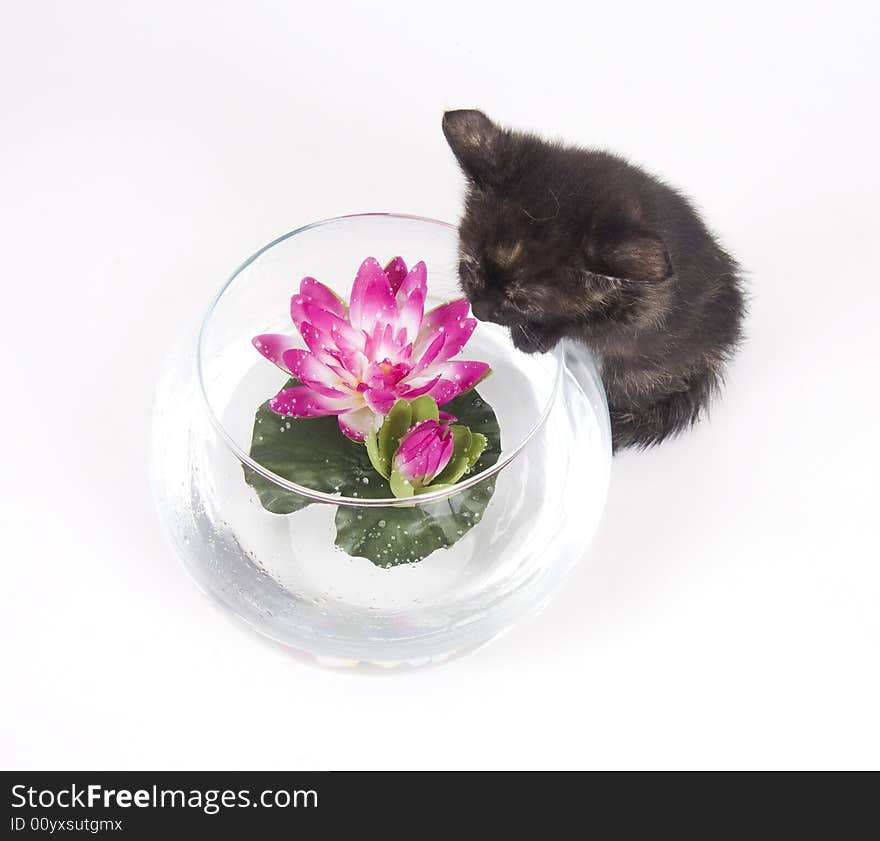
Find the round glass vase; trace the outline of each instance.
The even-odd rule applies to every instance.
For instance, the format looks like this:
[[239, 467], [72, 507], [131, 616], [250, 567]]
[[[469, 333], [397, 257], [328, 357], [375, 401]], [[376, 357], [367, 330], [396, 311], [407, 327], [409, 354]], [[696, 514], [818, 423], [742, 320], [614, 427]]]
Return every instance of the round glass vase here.
[[[332, 495], [304, 487], [272, 473], [249, 457], [257, 408], [282, 387], [287, 377], [254, 350], [250, 340], [259, 333], [296, 333], [287, 313], [289, 300], [304, 275], [312, 276], [345, 295], [363, 258], [373, 255], [382, 263], [399, 254], [411, 265], [422, 259], [428, 267], [428, 308], [461, 296], [457, 280], [457, 237], [455, 227], [433, 220], [393, 214], [362, 214], [318, 222], [277, 239], [245, 262], [220, 291], [207, 312], [197, 341], [171, 354], [157, 393], [153, 432], [152, 476], [158, 510], [174, 545], [198, 586], [260, 633], [328, 665], [422, 665], [472, 650], [506, 630], [518, 619], [544, 605], [584, 553], [598, 525], [606, 497], [611, 457], [608, 411], [600, 378], [588, 350], [565, 342], [549, 354], [524, 354], [515, 348], [505, 328], [480, 322], [461, 356], [490, 363], [494, 374], [476, 388], [480, 397], [494, 409], [501, 435], [500, 455], [490, 468], [466, 477], [451, 489], [406, 499]], [[446, 535], [445, 543], [415, 562], [397, 548], [398, 537], [415, 516]], [[292, 514], [271, 513], [245, 479], [248, 474], [303, 504]], [[341, 532], [360, 527], [371, 541], [373, 561], [339, 539]]]

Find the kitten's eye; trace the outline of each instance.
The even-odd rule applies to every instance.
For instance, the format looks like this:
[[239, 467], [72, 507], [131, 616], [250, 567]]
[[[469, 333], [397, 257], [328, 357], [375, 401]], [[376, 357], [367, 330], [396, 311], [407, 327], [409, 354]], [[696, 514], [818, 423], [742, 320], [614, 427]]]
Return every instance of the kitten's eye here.
[[496, 290], [503, 290], [507, 285], [507, 278], [495, 263], [489, 259], [482, 260], [482, 274], [486, 286]]

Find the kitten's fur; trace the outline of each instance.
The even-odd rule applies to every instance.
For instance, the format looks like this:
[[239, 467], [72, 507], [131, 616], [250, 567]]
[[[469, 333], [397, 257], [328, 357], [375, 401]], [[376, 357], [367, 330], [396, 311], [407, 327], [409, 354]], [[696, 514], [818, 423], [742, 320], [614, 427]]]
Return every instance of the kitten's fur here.
[[564, 335], [585, 341], [599, 358], [610, 408], [614, 448], [650, 446], [694, 424], [721, 382], [722, 368], [740, 340], [744, 303], [736, 262], [720, 247], [685, 197], [636, 167], [609, 153], [568, 147], [498, 127], [478, 110], [448, 111], [443, 118], [443, 131], [467, 178], [468, 188], [460, 231], [460, 277], [476, 317], [509, 326], [515, 346], [528, 352], [549, 350]]

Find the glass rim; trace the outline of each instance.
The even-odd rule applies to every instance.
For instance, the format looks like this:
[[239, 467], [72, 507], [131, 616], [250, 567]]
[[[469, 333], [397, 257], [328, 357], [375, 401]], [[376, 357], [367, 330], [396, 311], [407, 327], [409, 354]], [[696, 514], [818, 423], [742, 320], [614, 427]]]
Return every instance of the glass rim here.
[[373, 498], [350, 497], [318, 491], [285, 479], [257, 462], [236, 443], [214, 411], [205, 386], [202, 361], [203, 340], [208, 324], [217, 304], [243, 271], [268, 250], [284, 241], [309, 230], [333, 223], [352, 219], [386, 217], [426, 223], [452, 230], [458, 230], [451, 223], [417, 215], [392, 212], [361, 212], [323, 219], [308, 224], [278, 237], [258, 250], [237, 267], [233, 273], [214, 296], [202, 320], [197, 339], [196, 356], [196, 375], [199, 393], [210, 423], [223, 441], [241, 463], [278, 487], [319, 503], [352, 507], [407, 507], [417, 504], [421, 505], [448, 499], [496, 475], [523, 450], [543, 426], [551, 410], [559, 390], [564, 366], [561, 345], [551, 351], [555, 361], [554, 381], [549, 396], [537, 421], [517, 445], [488, 468], [455, 484], [450, 488], [407, 497]]

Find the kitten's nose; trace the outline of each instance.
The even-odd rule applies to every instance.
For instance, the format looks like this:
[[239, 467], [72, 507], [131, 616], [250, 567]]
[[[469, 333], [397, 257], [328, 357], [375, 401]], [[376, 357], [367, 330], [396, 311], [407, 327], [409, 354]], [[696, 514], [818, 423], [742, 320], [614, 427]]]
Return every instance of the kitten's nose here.
[[495, 308], [490, 303], [481, 300], [472, 302], [472, 311], [475, 317], [481, 321], [491, 321], [495, 313]]

